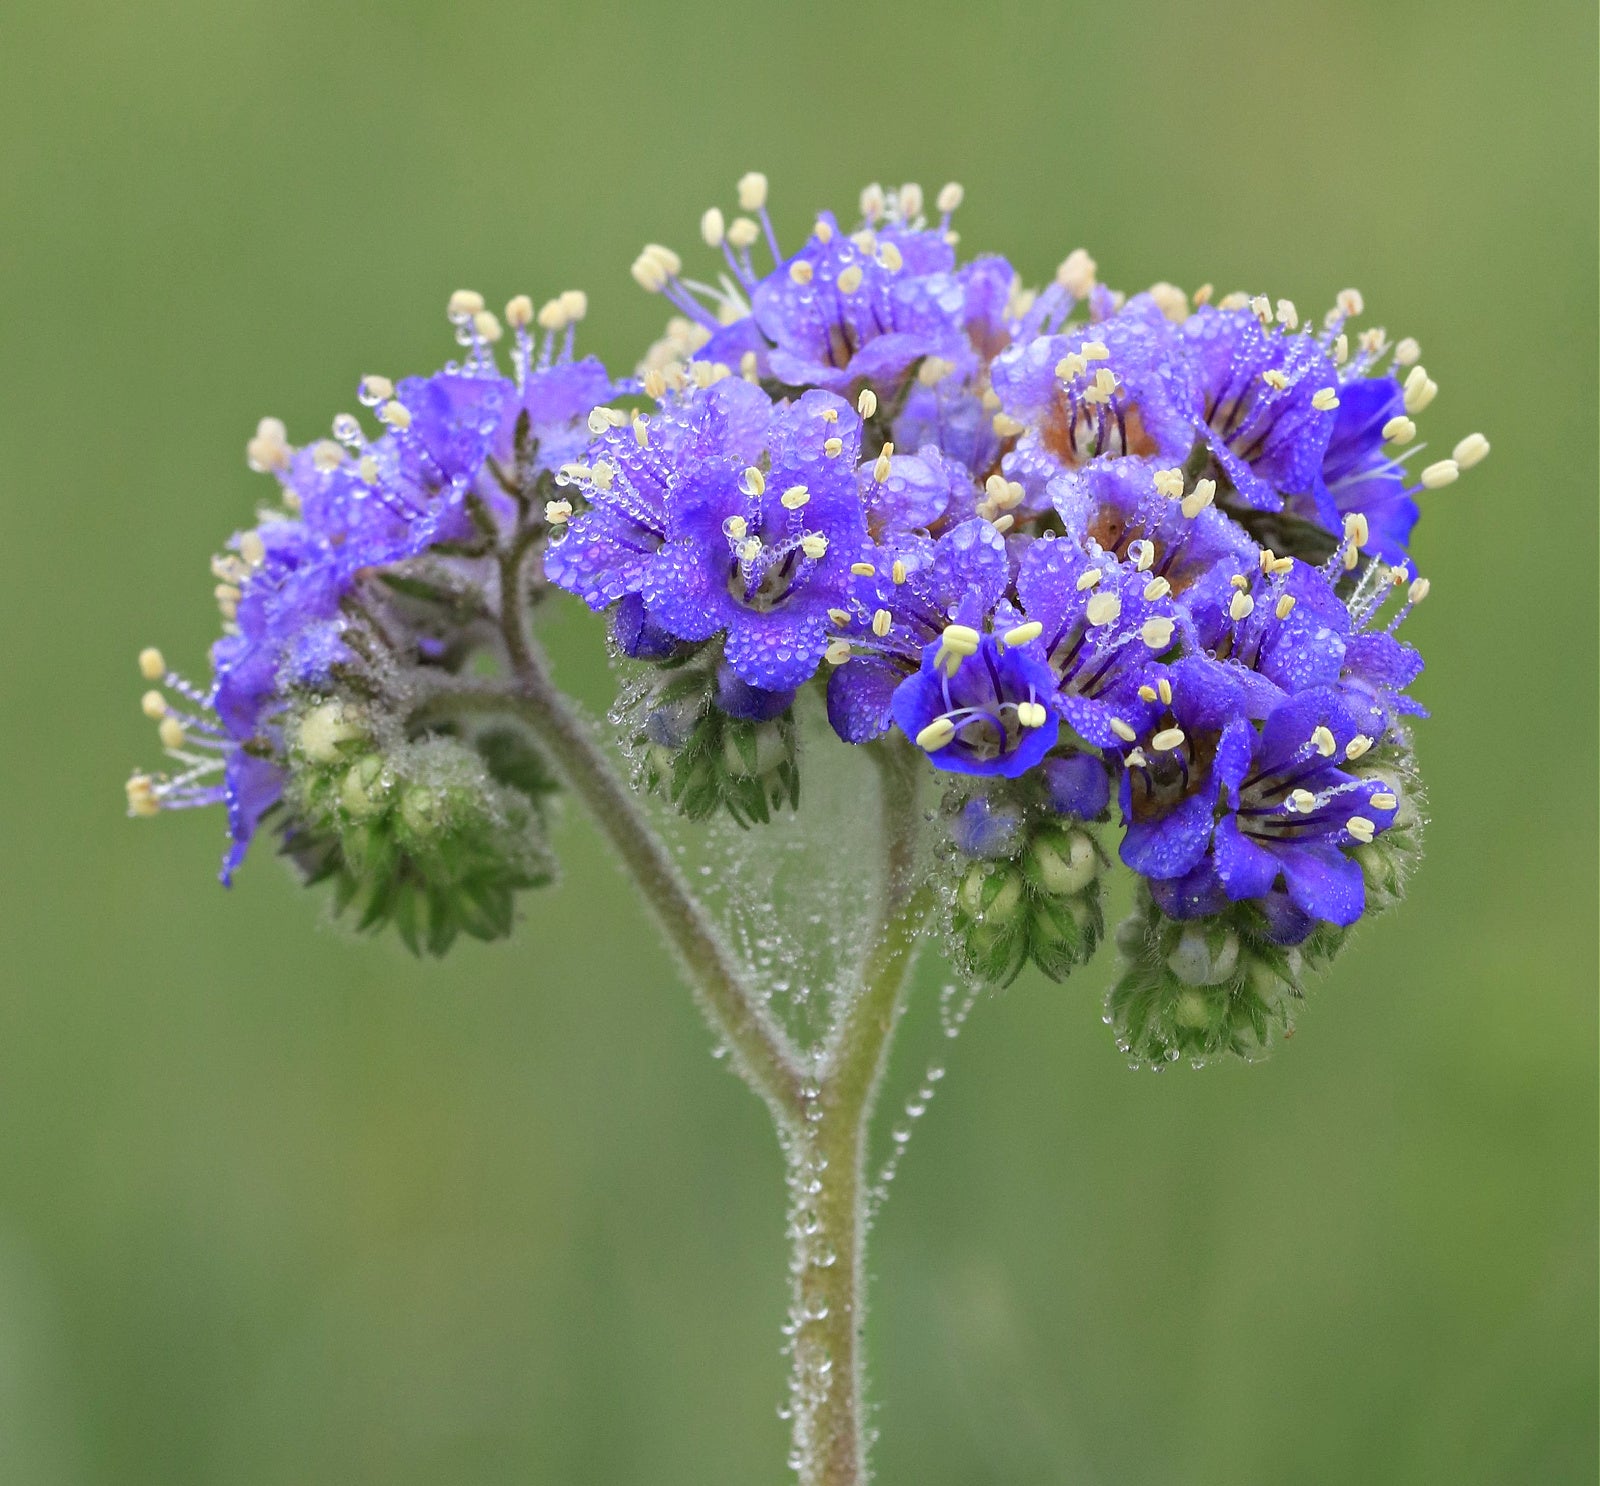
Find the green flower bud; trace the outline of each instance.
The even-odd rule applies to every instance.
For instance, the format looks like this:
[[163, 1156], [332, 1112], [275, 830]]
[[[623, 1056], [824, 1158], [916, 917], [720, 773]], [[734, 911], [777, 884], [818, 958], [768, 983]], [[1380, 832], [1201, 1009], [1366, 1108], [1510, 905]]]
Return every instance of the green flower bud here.
[[369, 743], [371, 736], [367, 721], [359, 709], [341, 700], [332, 699], [312, 705], [295, 719], [291, 726], [292, 745], [309, 762], [315, 764], [332, 764], [347, 756], [351, 745], [358, 742]]
[[1033, 838], [1025, 860], [1025, 868], [1033, 885], [1046, 894], [1062, 897], [1078, 894], [1088, 887], [1098, 875], [1101, 867], [1099, 855], [1092, 838], [1083, 831], [1050, 829], [1039, 831]]

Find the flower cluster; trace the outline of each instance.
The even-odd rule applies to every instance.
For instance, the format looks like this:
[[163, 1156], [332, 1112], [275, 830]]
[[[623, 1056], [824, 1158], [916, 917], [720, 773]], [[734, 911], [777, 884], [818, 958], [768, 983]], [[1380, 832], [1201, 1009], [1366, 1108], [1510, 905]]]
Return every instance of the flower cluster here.
[[[815, 690], [839, 739], [856, 746], [900, 737], [946, 778], [952, 914], [975, 972], [1003, 980], [1029, 961], [1063, 974], [1099, 937], [1097, 883], [1108, 855], [1091, 828], [1114, 812], [1152, 924], [1220, 926], [1260, 959], [1319, 944], [1356, 922], [1412, 853], [1384, 846], [1418, 820], [1407, 722], [1421, 659], [1396, 633], [1428, 588], [1409, 554], [1421, 494], [1446, 486], [1489, 452], [1477, 433], [1423, 465], [1416, 421], [1437, 393], [1413, 341], [1354, 326], [1365, 306], [1353, 289], [1313, 324], [1289, 300], [1156, 285], [1131, 297], [1105, 287], [1081, 248], [1036, 292], [996, 255], [961, 261], [952, 221], [962, 190], [866, 189], [853, 228], [824, 211], [793, 253], [780, 248], [760, 174], [738, 182], [739, 216], [706, 211], [700, 233], [721, 269], [695, 278], [672, 249], [647, 246], [632, 273], [676, 312], [631, 379], [570, 354], [582, 296], [564, 296], [540, 312], [541, 346], [525, 299], [506, 308], [517, 338], [510, 378], [492, 359], [501, 324], [470, 294], [451, 304], [470, 356], [430, 379], [363, 385], [386, 431], [369, 442], [352, 417], [335, 422], [336, 441], [292, 451], [277, 424], [263, 423], [250, 457], [279, 478], [290, 509], [242, 535], [218, 568], [229, 632], [213, 651], [214, 684], [204, 695], [173, 678], [146, 702], [185, 770], [129, 786], [135, 810], [221, 797], [232, 814], [232, 866], [282, 785], [281, 709], [399, 646], [412, 666], [443, 664], [460, 637], [385, 627], [372, 598], [373, 576], [472, 560], [473, 543], [526, 529], [535, 577], [610, 615], [615, 646], [649, 675], [636, 721], [654, 780], [694, 815], [726, 804], [747, 821], [799, 798], [792, 709]], [[1236, 1020], [1185, 1041], [1170, 1017], [1152, 1047], [1203, 1050], [1237, 1037]], [[1161, 975], [1201, 985], [1171, 968], [1197, 962], [1159, 927]]]

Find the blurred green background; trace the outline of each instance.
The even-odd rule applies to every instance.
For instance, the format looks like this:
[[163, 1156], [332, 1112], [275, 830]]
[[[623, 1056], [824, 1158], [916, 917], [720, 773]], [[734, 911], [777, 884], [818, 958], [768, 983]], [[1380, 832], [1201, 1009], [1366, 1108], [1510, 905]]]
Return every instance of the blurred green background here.
[[[530, 902], [517, 940], [429, 965], [338, 932], [264, 852], [230, 895], [213, 883], [221, 821], [200, 812], [137, 826], [121, 818], [122, 777], [157, 754], [132, 660], [145, 642], [196, 673], [216, 625], [206, 559], [265, 491], [241, 451], [262, 412], [316, 437], [364, 372], [430, 369], [447, 356], [446, 293], [589, 290], [588, 347], [625, 366], [663, 318], [626, 273], [640, 242], [693, 243], [699, 212], [761, 166], [789, 237], [870, 179], [966, 182], [965, 246], [1001, 250], [1036, 280], [1082, 242], [1113, 284], [1256, 286], [1318, 309], [1354, 282], [1376, 320], [1417, 337], [1443, 390], [1427, 423], [1437, 442], [1485, 429], [1492, 461], [1430, 502], [1417, 549], [1434, 595], [1406, 632], [1429, 656], [1421, 747], [1434, 813], [1429, 855], [1405, 911], [1364, 931], [1308, 1007], [1296, 1041], [1260, 1069], [1132, 1075], [1099, 1020], [1105, 961], [1063, 989], [1029, 978], [975, 1013], [875, 1234], [871, 1354], [882, 1482], [1178, 1486], [1247, 1483], [1591, 1483], [1596, 1477], [1596, 200], [1595, 17], [1592, 4], [1058, 5], [546, 7], [535, 3], [11, 2], [0, 17], [0, 586], [6, 652], [0, 826], [0, 1480], [28, 1486], [781, 1482], [781, 1175], [763, 1110], [721, 1067], [642, 917], [581, 817], [564, 827], [565, 886]], [[609, 696], [596, 625], [572, 615], [554, 641], [593, 706]], [[938, 1039], [928, 965], [894, 1092]]]

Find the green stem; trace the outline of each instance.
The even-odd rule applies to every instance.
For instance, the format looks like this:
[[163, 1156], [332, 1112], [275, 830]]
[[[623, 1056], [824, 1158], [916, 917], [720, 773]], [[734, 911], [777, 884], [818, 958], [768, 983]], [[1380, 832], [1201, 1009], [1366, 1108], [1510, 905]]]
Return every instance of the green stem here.
[[790, 1230], [794, 1246], [794, 1372], [791, 1391], [794, 1439], [793, 1460], [802, 1486], [858, 1486], [867, 1479], [862, 1332], [865, 1319], [865, 1243], [869, 1203], [868, 1145], [872, 1113], [933, 893], [926, 880], [919, 882], [915, 856], [919, 822], [917, 758], [905, 744], [890, 740], [874, 747], [883, 775], [882, 801], [886, 872], [881, 920], [862, 967], [858, 993], [840, 1010], [823, 1050], [803, 1138], [790, 1155], [796, 1195]]
[[781, 1131], [794, 1129], [802, 1111], [800, 1062], [784, 1029], [748, 984], [746, 976], [685, 881], [677, 865], [595, 735], [552, 681], [528, 640], [521, 602], [521, 569], [525, 548], [514, 548], [502, 557], [501, 625], [515, 690], [509, 699], [614, 847], [683, 963], [708, 1021], [729, 1047], [734, 1068], [768, 1104]]

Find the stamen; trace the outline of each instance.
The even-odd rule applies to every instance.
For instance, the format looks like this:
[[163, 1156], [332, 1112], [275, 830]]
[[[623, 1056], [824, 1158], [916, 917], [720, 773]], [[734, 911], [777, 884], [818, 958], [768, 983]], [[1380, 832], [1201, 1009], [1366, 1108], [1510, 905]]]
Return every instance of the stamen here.
[[1431, 404], [1438, 391], [1437, 384], [1428, 377], [1424, 368], [1419, 365], [1412, 368], [1406, 379], [1404, 386], [1404, 409], [1409, 414], [1414, 414], [1422, 411]]
[[163, 694], [156, 690], [151, 690], [144, 693], [141, 699], [141, 710], [146, 717], [152, 720], [159, 721], [167, 714], [168, 704]]
[[1056, 282], [1079, 300], [1086, 299], [1094, 288], [1097, 264], [1084, 248], [1077, 248], [1070, 253], [1057, 269]]
[[1296, 601], [1295, 596], [1286, 594], [1279, 598], [1274, 608], [1275, 615], [1280, 620], [1286, 620], [1295, 607]]
[[1383, 810], [1395, 810], [1398, 805], [1398, 797], [1394, 793], [1386, 792], [1375, 793], [1369, 797], [1371, 805]]
[[1163, 677], [1157, 681], [1157, 691], [1160, 699], [1164, 705], [1171, 705], [1173, 698], [1173, 689], [1170, 682], [1167, 678]]
[[809, 261], [802, 259], [797, 259], [789, 265], [788, 275], [792, 282], [801, 286], [809, 285], [813, 278], [813, 268]]
[[838, 276], [836, 282], [840, 292], [847, 295], [855, 293], [861, 286], [863, 279], [863, 270], [859, 265], [853, 264], [843, 270]]
[[780, 498], [780, 504], [790, 510], [798, 510], [807, 504], [810, 500], [809, 489], [803, 484], [797, 484], [784, 491]]
[[1321, 389], [1315, 393], [1312, 399], [1312, 407], [1319, 411], [1330, 411], [1338, 408], [1340, 404], [1336, 389], [1329, 387]]
[[936, 200], [937, 207], [942, 214], [949, 215], [958, 209], [964, 199], [964, 187], [957, 182], [949, 182], [941, 189]]
[[1336, 741], [1331, 731], [1324, 725], [1319, 725], [1313, 732], [1310, 739], [1311, 744], [1321, 757], [1331, 757], [1336, 751]]
[[1349, 741], [1345, 747], [1344, 753], [1347, 760], [1354, 761], [1365, 755], [1372, 748], [1374, 740], [1369, 736], [1362, 734], [1358, 734]]
[[747, 212], [760, 211], [766, 204], [768, 192], [768, 180], [764, 173], [752, 171], [742, 176], [737, 183], [737, 193], [740, 210]]
[[1420, 346], [1417, 340], [1411, 337], [1404, 337], [1396, 344], [1394, 352], [1394, 360], [1398, 366], [1407, 367], [1414, 365], [1420, 357]]
[[1135, 730], [1125, 721], [1119, 718], [1114, 717], [1109, 720], [1109, 726], [1114, 735], [1125, 742], [1134, 742], [1137, 737]]
[[874, 565], [868, 562], [856, 562], [851, 565], [850, 571], [857, 576], [872, 577], [877, 573]]
[[1178, 727], [1172, 727], [1156, 732], [1151, 739], [1151, 746], [1158, 751], [1167, 752], [1174, 750], [1183, 744], [1186, 736], [1183, 730]]
[[1030, 621], [1007, 630], [1002, 637], [1004, 643], [1009, 647], [1017, 647], [1031, 642], [1042, 635], [1043, 625], [1038, 621]]
[[891, 581], [896, 585], [903, 585], [907, 580], [908, 574], [904, 561], [896, 559], [891, 568]]
[[1044, 726], [1048, 718], [1048, 711], [1042, 704], [1035, 702], [1021, 702], [1016, 705], [1016, 716], [1020, 726], [1031, 729]]
[[1147, 602], [1154, 602], [1171, 594], [1171, 584], [1165, 577], [1157, 577], [1145, 586], [1142, 595]]
[[1458, 464], [1454, 459], [1445, 459], [1429, 465], [1421, 471], [1420, 480], [1424, 489], [1437, 489], [1452, 483], [1459, 477], [1460, 471]]
[[939, 717], [920, 730], [915, 739], [916, 746], [930, 753], [945, 747], [954, 739], [956, 731], [955, 725], [946, 717]]
[[800, 547], [806, 557], [814, 561], [819, 560], [825, 555], [828, 545], [827, 537], [821, 534], [808, 534], [801, 540]]
[[863, 388], [857, 399], [857, 410], [860, 417], [864, 420], [871, 419], [877, 410], [877, 398], [875, 392], [869, 388]]
[[1174, 621], [1167, 617], [1155, 617], [1145, 622], [1140, 632], [1144, 644], [1153, 651], [1160, 652], [1170, 645], [1174, 630]]
[[1412, 419], [1404, 415], [1398, 415], [1385, 422], [1382, 431], [1382, 436], [1385, 441], [1404, 445], [1415, 438], [1417, 429]]
[[1250, 594], [1242, 591], [1234, 593], [1229, 605], [1230, 618], [1236, 622], [1244, 620], [1254, 611], [1254, 600]]
[[824, 658], [827, 663], [834, 666], [842, 665], [851, 658], [852, 650], [848, 641], [841, 639], [836, 639], [827, 646], [824, 653]]
[[1184, 517], [1192, 519], [1198, 516], [1201, 511], [1212, 504], [1216, 490], [1216, 481], [1209, 479], [1202, 479], [1196, 483], [1195, 490], [1181, 500], [1181, 510]]
[[879, 608], [874, 612], [871, 622], [871, 627], [874, 634], [881, 638], [887, 636], [892, 624], [892, 615], [890, 611], [884, 608]]
[[1120, 615], [1122, 606], [1120, 596], [1114, 593], [1096, 593], [1089, 600], [1085, 609], [1085, 618], [1090, 627], [1102, 627], [1113, 623]]
[[1369, 844], [1375, 837], [1375, 823], [1369, 819], [1361, 816], [1353, 816], [1346, 821], [1346, 829], [1357, 842], [1363, 844]]
[[1480, 433], [1471, 433], [1456, 444], [1451, 456], [1460, 470], [1470, 469], [1489, 455], [1491, 447], [1488, 440]]
[[1098, 568], [1092, 568], [1079, 575], [1075, 583], [1076, 589], [1081, 592], [1089, 590], [1099, 584], [1103, 578], [1103, 571]]
[[1160, 495], [1175, 499], [1181, 499], [1184, 492], [1184, 481], [1182, 471], [1176, 467], [1156, 471], [1154, 477], [1155, 488]]

